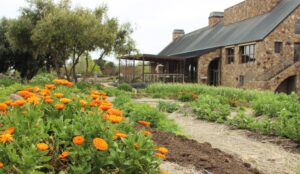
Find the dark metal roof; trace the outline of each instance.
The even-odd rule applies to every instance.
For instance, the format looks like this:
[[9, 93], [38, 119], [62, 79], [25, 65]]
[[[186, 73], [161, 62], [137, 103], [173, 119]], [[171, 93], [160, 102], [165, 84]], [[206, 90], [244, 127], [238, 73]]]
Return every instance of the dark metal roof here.
[[220, 23], [213, 27], [206, 27], [195, 31], [178, 38], [170, 44], [158, 54], [161, 56], [185, 56], [192, 57], [199, 56], [205, 54], [209, 50], [221, 47], [238, 44], [262, 40], [268, 35], [287, 17], [299, 6], [300, 0], [283, 0], [270, 12], [265, 14], [232, 24], [224, 26], [224, 24]]
[[150, 54], [144, 54], [140, 55], [136, 55], [132, 56], [133, 55], [121, 57], [120, 59], [135, 60], [139, 60], [139, 61], [143, 60], [148, 61], [165, 61], [163, 60], [168, 61], [168, 60], [177, 61], [182, 61], [187, 59], [187, 57], [171, 56], [154, 55]]

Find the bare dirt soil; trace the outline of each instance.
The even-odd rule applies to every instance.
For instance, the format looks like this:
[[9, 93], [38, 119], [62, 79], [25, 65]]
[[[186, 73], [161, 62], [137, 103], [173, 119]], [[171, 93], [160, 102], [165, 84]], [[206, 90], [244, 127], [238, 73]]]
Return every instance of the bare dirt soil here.
[[165, 147], [169, 149], [169, 153], [166, 160], [178, 164], [182, 166], [194, 166], [196, 170], [193, 170], [193, 172], [197, 172], [219, 174], [259, 174], [258, 170], [251, 168], [251, 165], [244, 162], [232, 156], [225, 153], [218, 149], [212, 148], [211, 144], [207, 143], [200, 143], [194, 140], [188, 139], [182, 136], [177, 136], [173, 134], [152, 130], [153, 134], [153, 140], [160, 146]]
[[[297, 143], [295, 145], [290, 141], [279, 138], [273, 137], [264, 138], [244, 130], [236, 130], [224, 125], [195, 119], [192, 112], [190, 110], [186, 110], [186, 114], [176, 112], [168, 115], [170, 118], [175, 120], [176, 122], [190, 138], [200, 143], [209, 142], [213, 148], [217, 148], [245, 162], [258, 169], [260, 172], [268, 174], [299, 174], [300, 158], [300, 154], [296, 153], [299, 147]], [[147, 103], [154, 107], [155, 107], [160, 99], [137, 99], [136, 102]], [[289, 150], [283, 149], [289, 146], [291, 146], [293, 150]], [[188, 145], [184, 148], [190, 148]], [[189, 159], [189, 156], [184, 157]]]

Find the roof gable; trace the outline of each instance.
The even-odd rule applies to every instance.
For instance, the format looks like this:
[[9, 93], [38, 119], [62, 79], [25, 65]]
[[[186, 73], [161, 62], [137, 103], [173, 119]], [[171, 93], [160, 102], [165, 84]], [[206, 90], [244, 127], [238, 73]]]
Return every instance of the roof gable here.
[[268, 35], [287, 17], [299, 6], [300, 0], [282, 0], [273, 10], [268, 13], [258, 16], [242, 21], [228, 25], [224, 26], [224, 24], [220, 23], [213, 27], [212, 28], [208, 27], [202, 28], [178, 38], [167, 46], [167, 47], [160, 52], [159, 55], [170, 56], [176, 56], [191, 57], [198, 56], [206, 50], [210, 50], [216, 48], [237, 44], [251, 42], [255, 41], [262, 40]]

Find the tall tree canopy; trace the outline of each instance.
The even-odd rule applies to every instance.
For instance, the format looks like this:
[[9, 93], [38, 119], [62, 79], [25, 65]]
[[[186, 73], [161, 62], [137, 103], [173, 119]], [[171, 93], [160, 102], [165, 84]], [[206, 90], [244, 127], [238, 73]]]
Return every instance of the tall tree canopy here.
[[[80, 61], [80, 57], [87, 55], [91, 52], [96, 51], [99, 53], [97, 60], [102, 60], [106, 56], [112, 55], [119, 56], [136, 52], [134, 40], [130, 37], [133, 31], [130, 24], [120, 24], [117, 18], [108, 18], [107, 13], [108, 8], [104, 5], [98, 7], [94, 10], [87, 9], [82, 7], [72, 8], [71, 0], [62, 0], [56, 3], [52, 0], [28, 0], [29, 6], [21, 9], [21, 14], [18, 18], [9, 20], [2, 19], [0, 25], [0, 61], [4, 63], [0, 65], [0, 72], [5, 72], [10, 66], [19, 71], [22, 78], [30, 79], [37, 73], [40, 68], [45, 68], [49, 71], [52, 69], [56, 71], [59, 77], [62, 75], [63, 68], [68, 79], [72, 78], [77, 82], [76, 70], [76, 66]], [[96, 68], [97, 64], [86, 63], [86, 73], [92, 73]], [[71, 68], [67, 68], [67, 64], [70, 65]]]

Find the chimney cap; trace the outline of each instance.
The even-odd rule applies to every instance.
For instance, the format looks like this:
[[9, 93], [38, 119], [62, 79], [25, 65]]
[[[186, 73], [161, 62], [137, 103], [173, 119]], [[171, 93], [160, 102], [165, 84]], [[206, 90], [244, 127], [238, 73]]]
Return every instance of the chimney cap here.
[[209, 16], [210, 18], [213, 17], [224, 17], [224, 12], [211, 12]]
[[184, 34], [186, 32], [182, 29], [175, 29], [174, 28], [173, 33], [177, 33]]

